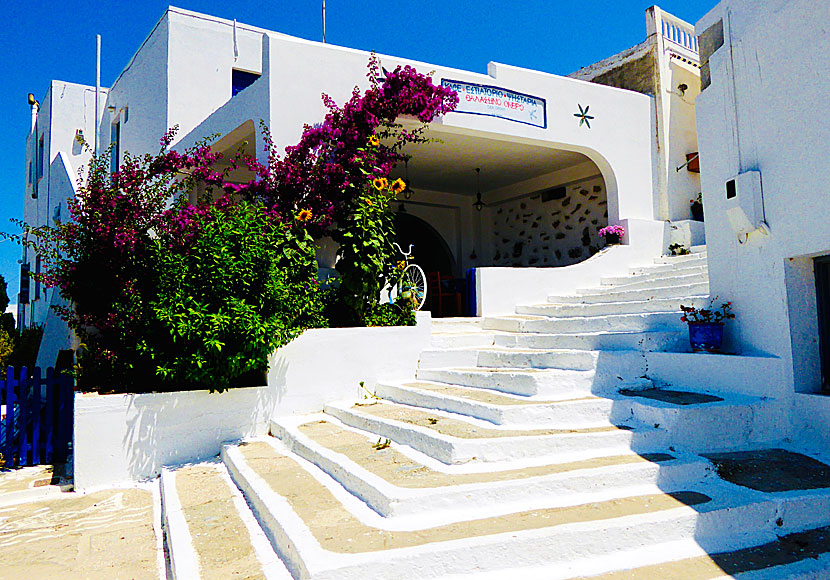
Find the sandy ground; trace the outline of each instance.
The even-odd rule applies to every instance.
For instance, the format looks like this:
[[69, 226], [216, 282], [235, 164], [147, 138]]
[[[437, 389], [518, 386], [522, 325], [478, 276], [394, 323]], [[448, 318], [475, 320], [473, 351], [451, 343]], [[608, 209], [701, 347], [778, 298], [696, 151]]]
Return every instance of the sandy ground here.
[[242, 446], [240, 450], [249, 466], [268, 483], [275, 492], [287, 499], [293, 509], [303, 520], [322, 547], [331, 551], [345, 553], [359, 553], [416, 546], [430, 543], [509, 532], [536, 529], [577, 522], [607, 519], [628, 515], [656, 512], [684, 506], [704, 504], [711, 499], [694, 491], [631, 497], [564, 508], [541, 509], [482, 519], [453, 523], [433, 528], [413, 531], [389, 531], [365, 525], [343, 507], [333, 494], [292, 459], [278, 454], [268, 443], [254, 442]]
[[[66, 493], [56, 498], [0, 507], [0, 580], [51, 580], [55, 579], [104, 580], [147, 580], [159, 578], [156, 540], [153, 527], [153, 496], [150, 491], [130, 488], [105, 490], [85, 495]], [[10, 474], [2, 474], [1, 481]]]

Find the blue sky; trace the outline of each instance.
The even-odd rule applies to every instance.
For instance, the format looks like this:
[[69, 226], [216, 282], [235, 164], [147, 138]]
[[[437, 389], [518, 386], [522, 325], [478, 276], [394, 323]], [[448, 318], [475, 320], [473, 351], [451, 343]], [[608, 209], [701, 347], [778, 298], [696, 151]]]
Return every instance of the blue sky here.
[[[564, 75], [639, 43], [646, 37], [644, 12], [651, 3], [632, 0], [562, 2], [558, 0], [461, 0], [439, 2], [420, 0], [327, 0], [327, 42], [484, 73], [489, 60]], [[51, 79], [94, 85], [95, 79], [95, 34], [102, 34], [102, 85], [112, 83], [169, 4], [162, 1], [108, 2], [31, 0], [6, 3], [7, 18], [0, 44], [0, 68], [4, 76], [0, 94], [0, 113], [6, 136], [0, 146], [0, 231], [13, 231], [9, 218], [22, 218], [25, 169], [25, 141], [31, 117], [25, 96], [31, 91], [41, 101]], [[251, 0], [182, 0], [175, 5], [304, 38], [319, 40], [321, 32], [321, 0], [286, 0], [266, 2]], [[665, 0], [661, 8], [693, 24], [718, 2], [714, 0]], [[0, 272], [7, 280], [13, 304], [19, 283], [17, 260], [21, 250], [10, 241], [0, 242]]]

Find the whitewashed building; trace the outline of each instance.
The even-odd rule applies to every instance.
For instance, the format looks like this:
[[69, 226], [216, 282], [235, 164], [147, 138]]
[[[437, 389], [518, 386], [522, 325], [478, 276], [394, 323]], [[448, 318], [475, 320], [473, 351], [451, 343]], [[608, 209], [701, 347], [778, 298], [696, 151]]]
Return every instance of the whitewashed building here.
[[777, 357], [783, 366], [781, 384], [765, 386], [768, 393], [779, 392], [792, 399], [795, 435], [819, 436], [826, 446], [830, 441], [830, 398], [826, 397], [830, 372], [829, 302], [827, 256], [830, 252], [830, 201], [827, 194], [826, 176], [830, 162], [823, 153], [830, 131], [830, 108], [826, 96], [827, 78], [816, 67], [815, 56], [830, 49], [826, 13], [821, 17], [814, 12], [816, 5], [805, 0], [762, 2], [724, 0], [697, 24], [703, 64], [703, 91], [696, 102], [700, 140], [703, 195], [707, 213], [706, 229], [712, 294], [733, 302], [737, 318], [726, 330], [731, 350]]
[[[645, 47], [658, 75], [640, 87], [625, 68], [616, 75], [626, 82], [611, 83], [584, 70], [574, 75], [595, 83], [490, 62], [485, 75], [380, 55], [386, 69], [407, 63], [460, 91], [459, 109], [431, 125], [429, 133], [441, 142], [411, 148], [412, 159], [400, 175], [407, 174], [414, 196], [403, 198], [397, 208], [402, 236], [416, 247], [416, 260], [426, 268], [459, 279], [471, 268], [479, 268], [474, 312], [480, 314], [507, 313], [519, 301], [543, 297], [538, 288], [552, 273], [549, 267], [582, 262], [604, 245], [596, 231], [609, 223], [622, 224], [628, 232], [624, 241], [633, 251], [631, 259], [661, 254], [672, 240], [688, 244], [703, 243], [700, 223], [689, 221], [687, 200], [699, 191], [697, 176], [673, 168], [697, 150], [693, 128], [695, 49], [691, 26], [654, 8], [646, 12], [648, 39], [633, 51], [641, 57]], [[212, 134], [222, 134], [215, 149], [234, 152], [248, 140], [248, 153], [264, 159], [265, 152], [258, 126], [261, 119], [269, 126], [278, 149], [298, 142], [304, 124], [321, 121], [326, 112], [319, 95], [325, 91], [339, 103], [348, 99], [355, 84], [365, 85], [366, 52], [300, 39], [227, 20], [169, 7], [108, 91], [103, 91], [98, 130], [101, 150], [111, 145], [113, 170], [125, 151], [137, 154], [157, 151], [159, 138], [170, 126], [179, 125], [176, 147], [186, 147]], [[56, 82], [33, 114], [33, 127], [27, 143], [30, 171], [25, 220], [38, 225], [60, 215], [60, 200], [74, 194], [75, 175], [88, 159], [74, 138], [81, 133], [91, 142], [94, 131], [94, 88]], [[20, 301], [21, 321], [43, 325], [52, 295], [31, 283], [30, 297]], [[538, 283], [520, 283], [526, 295], [502, 295], [514, 266]], [[322, 242], [319, 260], [324, 267], [333, 265], [334, 249]], [[590, 68], [592, 72], [615, 69], [614, 58]], [[231, 176], [242, 181], [253, 177], [243, 168]], [[54, 348], [45, 348], [41, 362], [53, 361]], [[36, 271], [35, 257], [26, 255], [22, 261]], [[474, 208], [479, 193], [484, 207]], [[634, 90], [622, 90], [602, 84], [613, 84]], [[687, 86], [685, 96], [674, 85]]]

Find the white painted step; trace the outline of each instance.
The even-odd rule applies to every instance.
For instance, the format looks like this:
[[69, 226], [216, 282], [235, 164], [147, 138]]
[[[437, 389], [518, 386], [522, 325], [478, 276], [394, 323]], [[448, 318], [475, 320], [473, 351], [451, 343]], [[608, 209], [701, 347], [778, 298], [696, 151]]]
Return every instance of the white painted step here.
[[679, 343], [686, 339], [684, 344], [688, 344], [687, 335], [678, 329], [673, 330], [630, 332], [598, 332], [546, 334], [542, 333], [535, 334], [527, 333], [500, 333], [495, 338], [495, 346], [530, 349], [558, 349], [668, 351], [679, 349]]
[[696, 456], [654, 455], [652, 460], [646, 460], [635, 454], [622, 455], [601, 460], [591, 459], [564, 464], [526, 463], [505, 464], [498, 470], [484, 472], [474, 466], [446, 466], [410, 448], [393, 444], [386, 453], [398, 452], [400, 459], [392, 457], [388, 461], [401, 461], [403, 470], [412, 467], [419, 473], [429, 472], [450, 481], [465, 478], [473, 483], [410, 487], [396, 486], [360, 463], [319, 443], [301, 431], [300, 426], [309, 421], [324, 419], [331, 428], [356, 439], [363, 438], [368, 450], [374, 442], [374, 436], [341, 424], [324, 414], [300, 417], [282, 418], [271, 423], [271, 432], [292, 452], [315, 465], [379, 514], [387, 518], [427, 514], [445, 521], [467, 517], [485, 505], [489, 507], [490, 515], [515, 509], [511, 504], [545, 503], [555, 496], [559, 502], [584, 502], [593, 495], [624, 497], [641, 492], [648, 486], [666, 492], [683, 488], [713, 475], [711, 463]]
[[[588, 396], [554, 402], [543, 397], [532, 397], [495, 393], [490, 389], [479, 389], [426, 381], [398, 384], [378, 383], [375, 392], [377, 396], [396, 403], [459, 414], [501, 425], [517, 424], [522, 425], [554, 425], [559, 428], [577, 428], [610, 425], [614, 407], [614, 399]], [[630, 411], [621, 414], [630, 419]]]
[[520, 305], [516, 307], [516, 313], [521, 314], [558, 317], [583, 316], [599, 316], [603, 315], [679, 311], [681, 305], [700, 307], [708, 305], [709, 299], [708, 295], [665, 298], [659, 298], [631, 301], [621, 301], [580, 304], [553, 303], [530, 305]]
[[547, 301], [554, 303], [584, 303], [625, 302], [654, 299], [681, 298], [686, 297], [708, 295], [709, 291], [708, 281], [694, 284], [680, 285], [671, 285], [656, 287], [648, 286], [643, 288], [627, 289], [618, 289], [614, 287], [609, 287], [590, 292], [585, 292], [580, 294], [547, 296]]
[[[496, 462], [545, 457], [560, 461], [576, 458], [597, 457], [630, 452], [647, 453], [659, 452], [667, 448], [666, 433], [658, 428], [640, 427], [636, 429], [596, 428], [581, 431], [571, 430], [557, 430], [548, 434], [535, 434], [539, 429], [505, 430], [471, 418], [463, 419], [458, 416], [435, 410], [429, 411], [437, 421], [460, 421], [475, 428], [477, 433], [483, 434], [495, 431], [510, 432], [510, 436], [483, 436], [476, 438], [462, 438], [439, 433], [436, 429], [375, 415], [370, 409], [357, 407], [349, 402], [337, 402], [325, 406], [324, 412], [335, 417], [346, 425], [372, 433], [402, 445], [407, 445], [445, 464], [456, 464], [472, 462]], [[405, 411], [411, 410], [404, 406], [384, 402], [376, 404]], [[521, 431], [523, 435], [511, 435]]]
[[619, 276], [601, 277], [600, 282], [601, 286], [620, 286], [635, 282], [639, 282], [660, 279], [669, 279], [679, 277], [695, 275], [702, 275], [708, 278], [708, 266], [703, 265], [684, 268], [679, 268], [668, 271], [663, 271], [643, 273], [637, 275]]
[[[650, 382], [640, 379], [636, 369], [642, 368], [636, 362], [623, 369], [608, 369], [609, 373], [590, 370], [488, 367], [417, 369], [416, 378], [422, 380], [494, 390], [499, 392], [527, 396], [537, 395], [554, 400], [565, 400], [593, 394], [611, 389], [635, 386], [650, 385]], [[627, 375], [622, 374], [625, 370], [629, 371]]]
[[437, 332], [433, 331], [431, 335], [430, 347], [438, 349], [457, 348], [484, 346], [494, 345], [495, 337], [495, 332], [485, 332], [481, 331], [475, 332]]
[[489, 317], [485, 319], [485, 323], [488, 327], [509, 332], [547, 333], [624, 332], [631, 332], [655, 330], [679, 330], [683, 324], [680, 320], [680, 312], [657, 312], [655, 313], [646, 313], [582, 317], [563, 317], [559, 318], [519, 315], [508, 317]]
[[700, 259], [698, 260], [688, 260], [680, 264], [655, 264], [634, 266], [630, 267], [628, 271], [630, 275], [651, 274], [661, 272], [668, 273], [692, 267], [708, 266], [708, 261], [705, 259]]
[[679, 264], [687, 262], [692, 262], [700, 260], [706, 260], [708, 254], [704, 253], [691, 253], [686, 255], [676, 256], [665, 256], [654, 258], [654, 264], [662, 265], [667, 264]]
[[674, 276], [661, 276], [639, 280], [632, 280], [624, 284], [611, 286], [606, 285], [584, 288], [579, 288], [575, 290], [575, 294], [596, 294], [608, 292], [614, 292], [654, 288], [677, 287], [682, 287], [697, 284], [708, 284], [709, 279], [708, 274], [695, 273], [691, 274], [685, 274]]
[[[826, 492], [777, 495], [749, 493], [712, 479], [706, 480], [686, 490], [706, 496], [683, 495], [686, 503], [701, 502], [695, 505], [657, 504], [658, 498], [652, 495], [629, 498], [647, 511], [603, 519], [602, 504], [560, 508], [595, 513], [600, 519], [581, 519], [529, 529], [469, 537], [472, 521], [455, 532], [469, 536], [448, 541], [428, 541], [417, 546], [356, 553], [333, 552], [320, 545], [309, 526], [295, 510], [291, 500], [277, 491], [286, 488], [264, 478], [246, 462], [245, 447], [225, 446], [222, 455], [235, 482], [244, 493], [277, 551], [284, 555], [295, 578], [309, 580], [374, 580], [405, 578], [414, 580], [456, 577], [476, 571], [494, 573], [518, 567], [546, 566], [553, 571], [650, 546], [694, 540], [709, 552], [735, 550], [774, 541], [779, 533], [830, 519], [830, 498]], [[313, 476], [316, 490], [322, 486], [346, 511], [327, 499], [320, 505], [314, 502], [304, 505], [303, 510], [318, 521], [335, 519], [343, 525], [354, 526], [357, 521], [361, 534], [371, 535], [371, 530], [402, 530], [393, 521], [378, 514], [315, 466], [297, 458], [297, 466]], [[532, 519], [540, 508], [531, 507], [526, 516]], [[781, 528], [775, 522], [785, 514], [787, 518]], [[431, 538], [431, 526], [426, 522], [422, 527]], [[641, 560], [628, 560], [628, 566], [637, 565]], [[556, 498], [552, 497], [552, 506], [557, 510]]]
[[[216, 530], [217, 522], [222, 522], [222, 533], [229, 531], [244, 536], [243, 543], [250, 543], [252, 561], [240, 561], [247, 569], [234, 571], [249, 577], [258, 577], [267, 580], [292, 580], [292, 576], [275, 551], [246, 502], [244, 497], [233, 481], [223, 463], [212, 462], [187, 466], [180, 469], [201, 469], [217, 477], [201, 485], [209, 486], [199, 490], [199, 495], [205, 495], [205, 491], [215, 489], [215, 496], [211, 493], [206, 494], [214, 503], [213, 507], [197, 506], [189, 510], [183, 509], [176, 485], [177, 469], [162, 468], [160, 480], [165, 547], [169, 557], [171, 576], [170, 580], [198, 580], [205, 575], [205, 566], [209, 566], [214, 554], [205, 552], [230, 549], [220, 544], [208, 545], [206, 541], [196, 542], [191, 527], [206, 523], [209, 530]], [[229, 558], [241, 555], [230, 553]], [[229, 498], [231, 505], [226, 504]]]
[[[498, 347], [455, 349], [429, 349], [422, 352], [419, 364], [419, 369], [428, 369], [462, 367], [477, 367], [550, 368], [568, 370], [597, 370], [600, 360], [604, 368], [615, 367], [611, 369], [616, 373], [616, 368], [627, 368], [635, 366], [638, 376], [644, 372], [642, 351], [632, 349], [615, 351], [609, 351], [573, 349], [522, 349], [514, 346], [510, 348]], [[630, 375], [633, 371], [629, 371], [624, 374]]]

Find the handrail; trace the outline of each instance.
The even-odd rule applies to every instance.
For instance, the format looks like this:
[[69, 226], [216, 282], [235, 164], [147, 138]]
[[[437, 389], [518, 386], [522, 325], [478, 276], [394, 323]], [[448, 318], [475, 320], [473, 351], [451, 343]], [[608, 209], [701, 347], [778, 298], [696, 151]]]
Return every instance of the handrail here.
[[660, 29], [661, 33], [666, 40], [681, 46], [695, 54], [699, 54], [699, 46], [697, 37], [695, 35], [694, 27], [688, 23], [670, 14], [661, 11], [660, 18]]

